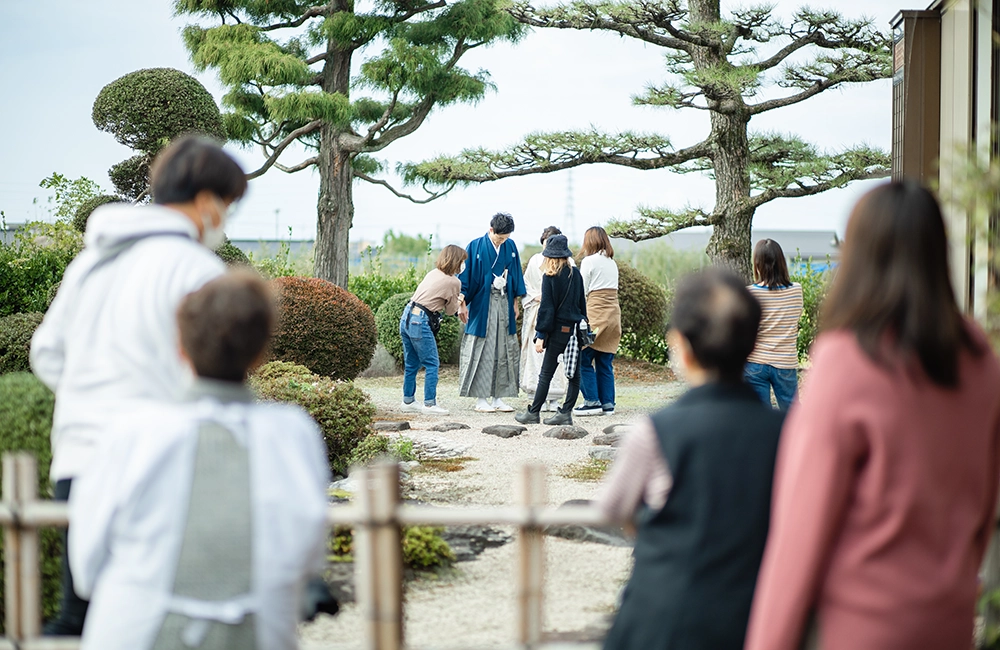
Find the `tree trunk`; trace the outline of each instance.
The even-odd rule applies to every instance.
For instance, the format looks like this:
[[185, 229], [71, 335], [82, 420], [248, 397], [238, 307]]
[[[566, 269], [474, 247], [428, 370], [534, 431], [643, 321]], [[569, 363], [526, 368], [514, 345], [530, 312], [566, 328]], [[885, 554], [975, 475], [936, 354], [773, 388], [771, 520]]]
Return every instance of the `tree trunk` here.
[[329, 281], [346, 289], [348, 284], [350, 255], [349, 250], [349, 232], [352, 224], [354, 211], [353, 200], [353, 173], [350, 153], [336, 146], [337, 136], [332, 127], [325, 124], [321, 130], [321, 140], [318, 165], [320, 177], [320, 185], [317, 211], [318, 215], [314, 270], [316, 277]]
[[[354, 220], [352, 152], [342, 148], [339, 136], [343, 128], [328, 123], [321, 126], [318, 161], [320, 183], [317, 212], [317, 232], [314, 267], [315, 276], [347, 289], [348, 284], [350, 255], [349, 250], [349, 232]], [[321, 79], [321, 87], [324, 92], [349, 97], [351, 61], [354, 46], [342, 46], [331, 39], [327, 44], [327, 56]], [[329, 5], [338, 12], [353, 12], [353, 0], [333, 0]]]

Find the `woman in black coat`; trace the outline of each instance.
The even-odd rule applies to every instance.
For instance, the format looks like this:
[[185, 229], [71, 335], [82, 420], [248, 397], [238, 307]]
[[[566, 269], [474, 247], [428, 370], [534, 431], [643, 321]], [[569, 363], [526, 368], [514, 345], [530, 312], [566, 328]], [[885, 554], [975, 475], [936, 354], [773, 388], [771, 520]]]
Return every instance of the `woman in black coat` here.
[[[581, 321], [586, 319], [586, 303], [582, 278], [578, 270], [569, 264], [569, 259], [572, 255], [565, 235], [552, 235], [547, 240], [542, 254], [544, 258], [541, 298], [537, 316], [535, 337], [536, 348], [540, 353], [544, 348], [544, 356], [533, 401], [527, 411], [516, 414], [514, 419], [523, 424], [539, 423], [541, 408], [547, 398], [549, 386], [558, 364], [559, 356], [564, 353], [570, 340], [576, 336]], [[571, 362], [574, 371], [569, 380], [564, 400], [556, 414], [544, 420], [547, 425], [572, 424], [572, 410], [578, 397], [580, 384], [578, 359], [564, 359], [564, 365], [569, 368]], [[573, 354], [579, 355], [578, 347]]]

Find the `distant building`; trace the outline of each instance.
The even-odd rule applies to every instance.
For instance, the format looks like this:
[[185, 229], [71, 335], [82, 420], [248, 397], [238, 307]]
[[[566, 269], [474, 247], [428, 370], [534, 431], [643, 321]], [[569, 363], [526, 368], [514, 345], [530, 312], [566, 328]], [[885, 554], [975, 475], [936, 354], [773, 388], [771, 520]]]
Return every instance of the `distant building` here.
[[[834, 230], [775, 230], [753, 229], [751, 236], [752, 245], [762, 239], [772, 239], [779, 243], [790, 262], [798, 257], [805, 261], [812, 260], [815, 267], [823, 267], [828, 260], [835, 263], [839, 258], [839, 248], [841, 241]], [[711, 228], [689, 228], [652, 241], [666, 242], [676, 251], [704, 251], [711, 235]], [[615, 239], [616, 254], [620, 250], [626, 254], [634, 246], [643, 246], [643, 243], [634, 244], [628, 241]]]
[[[1000, 49], [996, 36], [1000, 29], [1000, 0], [936, 0], [924, 11], [901, 11], [893, 20], [894, 52], [892, 157], [894, 179], [913, 178], [930, 185], [938, 184], [944, 196], [963, 181], [961, 167], [955, 163], [961, 151], [977, 156], [983, 164], [998, 159], [1000, 148], [992, 134], [1000, 116]], [[981, 210], [978, 214], [948, 207], [946, 214], [951, 250], [952, 276], [959, 302], [967, 312], [985, 321], [990, 292], [997, 289], [1000, 276], [996, 257], [1000, 251], [1000, 216]]]

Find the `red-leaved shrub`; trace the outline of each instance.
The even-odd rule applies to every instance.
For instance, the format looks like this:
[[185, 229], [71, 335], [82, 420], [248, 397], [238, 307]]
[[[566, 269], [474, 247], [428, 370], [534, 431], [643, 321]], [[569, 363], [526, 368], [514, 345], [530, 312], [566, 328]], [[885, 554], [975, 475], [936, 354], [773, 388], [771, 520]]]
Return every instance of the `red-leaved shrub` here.
[[317, 374], [340, 380], [352, 380], [370, 364], [376, 343], [375, 321], [371, 309], [355, 296], [339, 286], [318, 278], [282, 277], [271, 281], [278, 294], [279, 318], [278, 327], [271, 346], [271, 359], [291, 362], [305, 366]]

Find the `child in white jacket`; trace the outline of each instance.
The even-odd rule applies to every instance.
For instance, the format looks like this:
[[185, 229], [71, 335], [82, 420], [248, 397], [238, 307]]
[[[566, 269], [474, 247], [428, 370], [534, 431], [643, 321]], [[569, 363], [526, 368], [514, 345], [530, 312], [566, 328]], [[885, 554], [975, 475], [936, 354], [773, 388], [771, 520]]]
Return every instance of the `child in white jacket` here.
[[297, 406], [255, 403], [244, 382], [248, 369], [260, 359], [273, 327], [274, 310], [266, 284], [251, 272], [235, 272], [212, 281], [183, 301], [177, 313], [182, 349], [198, 377], [183, 404], [147, 404], [121, 417], [101, 441], [89, 470], [79, 477], [70, 499], [70, 562], [78, 594], [92, 600], [83, 633], [82, 649], [118, 650], [179, 649], [188, 648], [282, 650], [297, 648], [296, 630], [308, 578], [321, 572], [325, 558], [328, 470], [326, 450], [316, 424]]

